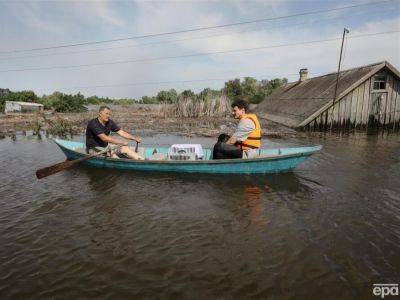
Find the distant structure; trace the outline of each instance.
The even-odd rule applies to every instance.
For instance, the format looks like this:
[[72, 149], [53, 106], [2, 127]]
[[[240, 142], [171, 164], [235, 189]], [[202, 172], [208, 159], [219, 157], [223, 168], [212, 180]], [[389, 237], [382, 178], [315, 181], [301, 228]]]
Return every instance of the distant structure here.
[[1, 89], [0, 87], [0, 97], [8, 95], [11, 91], [8, 89]]
[[44, 108], [45, 107], [41, 104], [29, 102], [28, 102], [7, 101], [6, 100], [4, 112], [6, 113], [17, 112], [43, 112]]
[[298, 81], [290, 83], [276, 90], [259, 104], [256, 110], [260, 117], [297, 129], [325, 130], [332, 128], [341, 129], [349, 129], [353, 128], [364, 129], [371, 127], [380, 127], [398, 130], [400, 126], [400, 72], [392, 65], [385, 61], [340, 72], [339, 81], [336, 99], [333, 100], [337, 73], [333, 73], [308, 79], [308, 69], [300, 69], [300, 77]]

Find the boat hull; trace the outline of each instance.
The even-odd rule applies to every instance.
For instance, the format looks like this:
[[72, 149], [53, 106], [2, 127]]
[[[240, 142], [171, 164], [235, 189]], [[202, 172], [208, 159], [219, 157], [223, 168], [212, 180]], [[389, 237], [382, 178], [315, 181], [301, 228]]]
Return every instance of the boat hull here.
[[[305, 148], [303, 150], [287, 155], [282, 155], [251, 159], [229, 159], [221, 160], [187, 161], [152, 161], [150, 160], [138, 161], [127, 159], [118, 159], [99, 157], [93, 158], [84, 162], [84, 164], [95, 167], [104, 168], [118, 169], [153, 172], [167, 172], [190, 173], [206, 173], [245, 174], [259, 174], [285, 172], [289, 171], [293, 169], [303, 162], [310, 156], [321, 149], [321, 146], [316, 146], [312, 147], [302, 147], [297, 149]], [[74, 160], [86, 155], [74, 149], [84, 144], [70, 141], [55, 140], [56, 144], [60, 147], [68, 159]]]

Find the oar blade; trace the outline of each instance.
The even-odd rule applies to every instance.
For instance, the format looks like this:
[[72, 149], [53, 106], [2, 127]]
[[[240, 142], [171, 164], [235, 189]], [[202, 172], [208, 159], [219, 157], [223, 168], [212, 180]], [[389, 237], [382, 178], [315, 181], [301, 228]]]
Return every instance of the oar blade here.
[[40, 169], [36, 171], [36, 175], [37, 179], [41, 179], [43, 178], [62, 171], [70, 167], [76, 163], [73, 161], [66, 161], [51, 166]]
[[57, 173], [73, 166], [80, 163], [90, 159], [104, 154], [108, 152], [109, 150], [108, 148], [104, 150], [94, 154], [89, 155], [79, 158], [75, 160], [69, 161], [68, 160], [51, 166], [40, 169], [36, 171], [36, 178], [41, 179], [50, 175]]

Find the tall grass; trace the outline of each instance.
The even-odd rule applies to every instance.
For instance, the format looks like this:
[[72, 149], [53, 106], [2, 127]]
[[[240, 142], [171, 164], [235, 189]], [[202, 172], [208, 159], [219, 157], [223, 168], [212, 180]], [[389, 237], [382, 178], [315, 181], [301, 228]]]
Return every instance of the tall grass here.
[[222, 96], [210, 98], [202, 99], [195, 97], [180, 97], [177, 102], [171, 105], [161, 106], [159, 114], [163, 116], [188, 117], [224, 117], [229, 115], [231, 102], [224, 94]]
[[173, 115], [174, 109], [175, 111], [174, 105], [166, 103], [160, 103], [162, 104], [157, 104], [157, 105], [153, 111], [153, 114], [154, 112], [156, 116], [164, 118], [170, 117]]

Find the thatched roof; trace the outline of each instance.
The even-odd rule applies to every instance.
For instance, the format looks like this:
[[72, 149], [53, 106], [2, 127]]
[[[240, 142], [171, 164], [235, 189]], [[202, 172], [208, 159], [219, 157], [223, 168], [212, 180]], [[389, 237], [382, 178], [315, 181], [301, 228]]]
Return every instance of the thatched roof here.
[[[308, 79], [302, 82], [292, 82], [278, 89], [260, 103], [256, 110], [259, 116], [290, 127], [302, 127], [332, 105], [333, 101], [337, 73], [331, 73], [326, 75]], [[390, 64], [386, 61], [378, 63], [347, 70], [340, 72], [336, 101], [340, 100], [355, 88], [380, 70], [386, 67], [390, 69], [394, 74], [400, 77], [400, 73]]]

